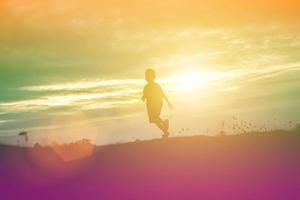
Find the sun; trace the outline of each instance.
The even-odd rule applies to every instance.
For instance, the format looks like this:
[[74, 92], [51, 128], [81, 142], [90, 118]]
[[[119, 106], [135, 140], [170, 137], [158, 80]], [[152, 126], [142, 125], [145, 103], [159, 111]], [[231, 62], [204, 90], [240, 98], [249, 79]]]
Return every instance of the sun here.
[[170, 76], [167, 78], [163, 79], [162, 83], [168, 88], [168, 90], [176, 92], [185, 92], [199, 94], [200, 91], [203, 90], [210, 85], [213, 80], [216, 80], [212, 75], [206, 72], [196, 71], [190, 71], [186, 72], [178, 72], [176, 75]]
[[201, 77], [200, 73], [196, 72], [190, 72], [188, 73], [187, 73], [176, 76], [174, 81], [177, 89], [179, 89], [185, 91], [194, 91], [200, 89], [203, 85], [204, 84], [201, 78]]
[[181, 77], [181, 81], [180, 85], [181, 85], [183, 89], [185, 89], [189, 90], [199, 88], [201, 85], [201, 83], [199, 75], [194, 73], [189, 73], [191, 74], [186, 74]]

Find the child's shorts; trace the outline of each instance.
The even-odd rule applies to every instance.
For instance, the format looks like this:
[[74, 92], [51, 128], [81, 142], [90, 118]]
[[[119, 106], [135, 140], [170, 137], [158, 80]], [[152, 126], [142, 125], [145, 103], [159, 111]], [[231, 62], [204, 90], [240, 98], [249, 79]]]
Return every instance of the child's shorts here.
[[159, 102], [155, 103], [147, 103], [147, 108], [149, 120], [150, 123], [154, 123], [160, 118], [161, 110], [162, 110], [163, 102]]

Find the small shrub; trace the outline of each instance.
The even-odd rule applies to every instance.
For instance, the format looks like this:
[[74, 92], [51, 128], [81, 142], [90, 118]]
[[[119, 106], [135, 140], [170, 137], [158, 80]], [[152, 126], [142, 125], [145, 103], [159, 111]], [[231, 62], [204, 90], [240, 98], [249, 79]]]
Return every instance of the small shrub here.
[[300, 131], [300, 123], [298, 123], [295, 128], [297, 131]]

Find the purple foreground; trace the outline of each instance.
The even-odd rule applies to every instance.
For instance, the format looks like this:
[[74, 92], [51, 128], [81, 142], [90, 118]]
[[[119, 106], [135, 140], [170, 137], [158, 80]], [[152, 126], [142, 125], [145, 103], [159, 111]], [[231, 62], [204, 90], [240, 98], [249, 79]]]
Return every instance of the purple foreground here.
[[97, 147], [93, 146], [91, 155], [85, 158], [68, 160], [56, 151], [49, 147], [22, 148], [0, 145], [0, 200], [13, 200], [18, 199], [27, 200], [75, 200], [79, 199], [86, 200], [92, 199], [103, 200], [169, 200], [176, 199], [180, 200], [199, 199], [209, 200], [213, 199], [248, 200], [273, 200], [300, 199], [300, 133], [295, 131], [267, 134], [250, 134], [241, 136], [208, 137], [200, 136], [176, 138]]

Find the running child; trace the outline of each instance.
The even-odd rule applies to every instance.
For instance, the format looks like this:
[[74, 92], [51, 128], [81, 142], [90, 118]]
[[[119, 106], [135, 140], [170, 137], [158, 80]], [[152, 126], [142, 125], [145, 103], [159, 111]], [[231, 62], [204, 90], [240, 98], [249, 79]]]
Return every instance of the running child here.
[[160, 85], [155, 82], [156, 76], [156, 72], [152, 69], [147, 69], [145, 73], [145, 78], [147, 82], [147, 83], [144, 87], [143, 91], [142, 102], [146, 100], [146, 104], [149, 120], [150, 123], [154, 123], [155, 124], [163, 131], [163, 138], [167, 138], [169, 135], [169, 119], [163, 120], [160, 116], [163, 104], [163, 99], [167, 102], [170, 108], [173, 109], [171, 104], [160, 86]]

